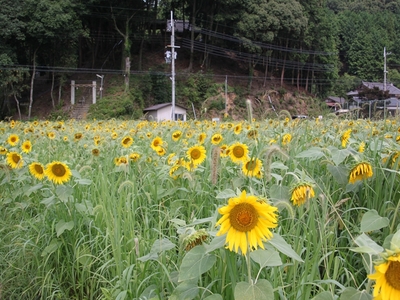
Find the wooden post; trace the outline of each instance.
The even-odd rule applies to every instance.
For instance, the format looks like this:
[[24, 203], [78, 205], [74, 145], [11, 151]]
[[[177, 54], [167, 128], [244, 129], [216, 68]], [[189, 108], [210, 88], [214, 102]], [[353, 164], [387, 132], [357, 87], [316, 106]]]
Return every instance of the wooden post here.
[[93, 100], [92, 103], [95, 104], [96, 104], [96, 81], [93, 81], [92, 84], [92, 96]]
[[71, 105], [74, 105], [75, 103], [75, 81], [73, 80], [71, 80]]

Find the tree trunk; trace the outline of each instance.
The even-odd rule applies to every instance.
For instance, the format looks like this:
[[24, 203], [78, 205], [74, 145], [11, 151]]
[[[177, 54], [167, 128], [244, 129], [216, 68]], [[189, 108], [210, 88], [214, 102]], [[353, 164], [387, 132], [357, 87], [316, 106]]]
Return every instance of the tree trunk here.
[[[285, 71], [285, 66], [287, 57], [287, 53], [285, 50], [284, 59], [284, 60], [281, 73], [281, 86], [283, 86], [283, 83]], [[287, 39], [286, 44], [286, 48], [287, 50], [289, 40]]]
[[194, 35], [196, 12], [196, 0], [194, 0], [193, 3], [192, 15], [191, 32], [191, 40], [190, 53], [190, 57], [188, 69], [189, 72], [192, 72], [193, 66], [194, 47]]
[[30, 99], [28, 111], [28, 119], [32, 118], [31, 117], [31, 111], [33, 103], [33, 92], [34, 84], [36, 69], [36, 55], [38, 48], [34, 51], [33, 60], [33, 70], [31, 78], [30, 91]]
[[125, 92], [128, 92], [129, 90], [130, 71], [131, 62], [130, 61], [130, 57], [128, 57], [130, 56], [126, 57], [125, 66]]
[[18, 114], [19, 116], [19, 120], [23, 119], [22, 118], [20, 108], [20, 103], [18, 99], [15, 91], [14, 88], [13, 84], [11, 82], [11, 90], [12, 88], [14, 98], [16, 102]]

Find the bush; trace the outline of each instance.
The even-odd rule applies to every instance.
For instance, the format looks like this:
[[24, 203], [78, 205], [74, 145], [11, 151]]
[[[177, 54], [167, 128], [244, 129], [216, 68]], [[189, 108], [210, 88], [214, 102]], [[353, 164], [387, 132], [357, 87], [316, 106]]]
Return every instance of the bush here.
[[[132, 94], [129, 93], [125, 94], [125, 93], [118, 96], [109, 97], [105, 97], [100, 100], [95, 104], [91, 106], [89, 110], [89, 114], [91, 118], [100, 119], [106, 119], [126, 117], [132, 117], [133, 113], [138, 114], [135, 110], [134, 102], [134, 98]], [[137, 106], [136, 109], [141, 111], [141, 108]]]

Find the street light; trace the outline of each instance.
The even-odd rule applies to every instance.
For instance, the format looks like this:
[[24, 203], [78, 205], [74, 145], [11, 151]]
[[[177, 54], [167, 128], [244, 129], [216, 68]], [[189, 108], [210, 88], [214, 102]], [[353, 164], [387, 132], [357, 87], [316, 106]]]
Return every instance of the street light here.
[[100, 94], [100, 99], [102, 99], [103, 84], [103, 81], [104, 75], [102, 75], [96, 74], [97, 77], [101, 78]]

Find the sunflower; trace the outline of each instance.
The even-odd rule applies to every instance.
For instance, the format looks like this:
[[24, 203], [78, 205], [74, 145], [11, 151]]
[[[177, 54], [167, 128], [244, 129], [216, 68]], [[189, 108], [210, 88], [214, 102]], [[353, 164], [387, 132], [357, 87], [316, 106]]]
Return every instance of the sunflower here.
[[258, 247], [264, 249], [263, 241], [270, 239], [273, 235], [270, 229], [277, 227], [277, 208], [270, 205], [266, 202], [261, 200], [257, 197], [252, 195], [248, 196], [246, 195], [246, 191], [242, 191], [240, 196], [228, 199], [228, 205], [218, 209], [218, 211], [222, 216], [215, 225], [222, 225], [216, 235], [219, 236], [227, 234], [225, 243], [228, 244], [229, 250], [238, 253], [240, 248], [242, 255], [246, 255], [248, 249], [252, 250]]
[[140, 156], [140, 154], [136, 153], [132, 153], [129, 155], [129, 159], [135, 162], [137, 162], [139, 160]]
[[349, 175], [349, 183], [351, 183], [353, 184], [358, 181], [369, 178], [373, 176], [372, 165], [367, 162], [363, 162], [359, 163], [352, 168]]
[[224, 143], [221, 147], [220, 145], [220, 156], [223, 157], [227, 157], [229, 153], [229, 146], [225, 144]]
[[190, 164], [194, 164], [192, 165], [197, 166], [200, 164], [205, 160], [206, 156], [206, 150], [203, 146], [199, 145], [201, 146], [194, 146], [188, 149], [187, 154], [188, 159], [189, 157]]
[[7, 141], [10, 146], [16, 146], [18, 144], [19, 140], [19, 136], [15, 134], [11, 134], [8, 138]]
[[82, 139], [83, 135], [82, 133], [75, 133], [74, 136], [74, 141], [76, 142]]
[[230, 151], [229, 150], [229, 155], [231, 159], [234, 163], [243, 163], [248, 160], [248, 149], [247, 145], [237, 142], [229, 147]]
[[284, 136], [283, 134], [282, 141], [282, 145], [288, 145], [286, 144], [290, 143], [291, 139], [292, 139], [292, 135], [288, 133], [287, 132]]
[[133, 143], [133, 138], [131, 136], [128, 136], [124, 137], [121, 141], [121, 145], [125, 148], [126, 148], [130, 147]]
[[306, 183], [302, 183], [297, 185], [292, 189], [291, 196], [291, 200], [295, 206], [299, 206], [303, 204], [309, 199], [314, 197], [315, 193], [311, 185]]
[[240, 123], [238, 124], [234, 127], [234, 133], [237, 135], [241, 133], [242, 129], [242, 124]]
[[42, 180], [45, 176], [44, 170], [44, 166], [40, 163], [36, 162], [34, 162], [30, 164], [28, 168], [31, 175], [40, 180]]
[[258, 137], [258, 133], [257, 129], [252, 129], [247, 132], [247, 137], [250, 139], [256, 139]]
[[0, 155], [5, 155], [8, 151], [5, 147], [1, 146], [0, 147]]
[[223, 139], [222, 135], [218, 133], [217, 133], [213, 135], [211, 139], [211, 143], [214, 145], [218, 145]]
[[8, 164], [14, 169], [18, 169], [22, 167], [23, 165], [23, 163], [22, 156], [16, 152], [9, 152], [7, 155], [6, 159]]
[[97, 148], [93, 148], [95, 149], [91, 149], [93, 150], [91, 151], [93, 156], [99, 156], [100, 154], [100, 150]]
[[56, 184], [62, 184], [67, 182], [70, 180], [72, 173], [68, 166], [65, 164], [59, 161], [54, 161], [47, 165], [47, 166], [45, 170], [45, 174], [48, 178], [50, 180]]
[[256, 158], [251, 158], [243, 164], [242, 168], [242, 172], [247, 176], [251, 177], [255, 177], [260, 178], [262, 175], [261, 169], [262, 165], [262, 163], [260, 159]]
[[358, 151], [359, 153], [363, 153], [365, 150], [365, 142], [361, 142], [359, 145]]
[[111, 137], [113, 140], [117, 139], [118, 137], [118, 133], [114, 132], [112, 132]]
[[163, 156], [167, 153], [166, 152], [165, 148], [160, 146], [161, 147], [159, 147], [156, 149], [157, 155], [162, 156]]
[[387, 300], [394, 300], [400, 299], [400, 251], [395, 251], [387, 250], [386, 254], [390, 253], [392, 255], [387, 255], [385, 260], [379, 264], [374, 266], [376, 272], [367, 276], [370, 279], [375, 280], [375, 284], [373, 293], [374, 299]]
[[353, 129], [349, 129], [343, 133], [341, 137], [341, 143], [343, 148], [345, 148], [347, 144], [351, 134], [352, 130]]
[[161, 137], [158, 136], [154, 138], [151, 143], [151, 148], [155, 151], [157, 151], [159, 147], [163, 145], [163, 141]]
[[177, 141], [181, 138], [182, 134], [183, 133], [179, 130], [175, 131], [172, 133], [172, 140], [176, 142]]
[[202, 132], [198, 137], [198, 142], [199, 144], [203, 144], [205, 141], [207, 135], [205, 134], [207, 133]]
[[48, 132], [47, 135], [49, 139], [55, 139], [55, 135], [56, 136], [54, 132]]
[[23, 152], [28, 153], [32, 150], [32, 145], [30, 141], [28, 140], [24, 142], [21, 147]]

